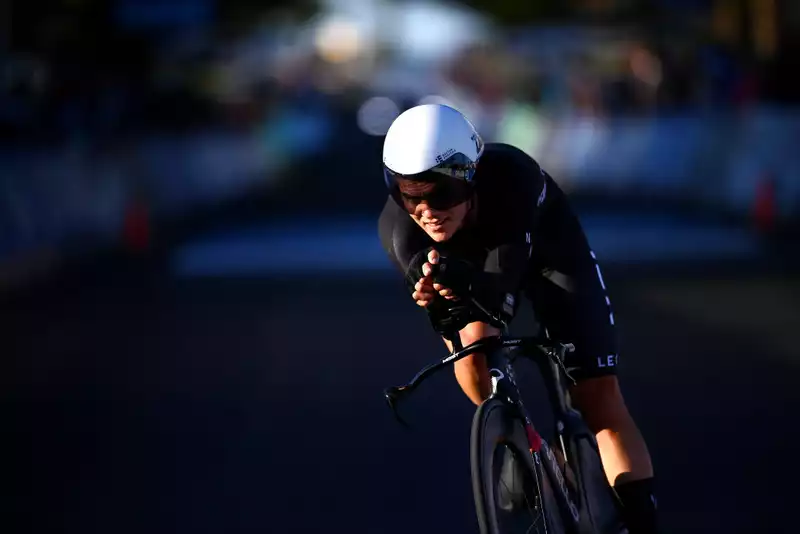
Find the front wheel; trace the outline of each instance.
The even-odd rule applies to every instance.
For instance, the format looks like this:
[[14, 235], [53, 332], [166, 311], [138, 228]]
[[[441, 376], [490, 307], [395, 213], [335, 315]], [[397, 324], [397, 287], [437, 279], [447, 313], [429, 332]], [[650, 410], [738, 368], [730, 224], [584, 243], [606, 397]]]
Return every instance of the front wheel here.
[[480, 534], [513, 534], [517, 533], [564, 534], [565, 530], [560, 519], [559, 509], [546, 476], [542, 476], [541, 466], [535, 464], [527, 442], [525, 428], [511, 406], [497, 399], [488, 399], [479, 406], [473, 418], [471, 437], [471, 460], [472, 482]]

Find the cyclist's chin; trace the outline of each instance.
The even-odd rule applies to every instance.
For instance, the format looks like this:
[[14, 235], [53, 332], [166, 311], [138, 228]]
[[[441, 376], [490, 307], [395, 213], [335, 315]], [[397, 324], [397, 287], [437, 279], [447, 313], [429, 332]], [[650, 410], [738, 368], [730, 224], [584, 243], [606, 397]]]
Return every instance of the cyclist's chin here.
[[451, 237], [451, 233], [445, 229], [439, 230], [433, 230], [426, 228], [425, 230], [428, 235], [433, 241], [438, 242], [443, 242], [447, 240]]
[[441, 224], [426, 224], [419, 221], [420, 225], [429, 237], [436, 242], [442, 242], [447, 240], [452, 236], [457, 225], [455, 225], [451, 219], [448, 218], [443, 220]]
[[[438, 242], [446, 241], [452, 237], [460, 227], [464, 221], [465, 217], [463, 210], [455, 209], [444, 212], [438, 212], [434, 213], [431, 219], [426, 219], [417, 215], [410, 215], [415, 221], [426, 233], [433, 241]], [[430, 223], [433, 219], [437, 223]]]

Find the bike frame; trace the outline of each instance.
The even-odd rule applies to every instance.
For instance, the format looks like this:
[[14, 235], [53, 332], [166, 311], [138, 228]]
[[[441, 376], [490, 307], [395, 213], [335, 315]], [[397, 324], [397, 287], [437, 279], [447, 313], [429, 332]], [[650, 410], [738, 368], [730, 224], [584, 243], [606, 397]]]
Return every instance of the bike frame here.
[[[516, 381], [513, 366], [514, 358], [508, 356], [507, 351], [501, 349], [487, 355], [492, 386], [491, 398], [499, 399], [513, 406], [517, 411], [524, 424], [532, 457], [535, 464], [542, 467], [557, 489], [555, 493], [563, 510], [569, 510], [570, 530], [577, 530], [581, 522], [582, 512], [579, 506], [580, 500], [576, 502], [569, 488], [565, 475], [548, 443], [536, 431], [529, 414], [522, 401]], [[562, 449], [563, 457], [567, 463], [577, 465], [572, 456], [571, 448], [567, 447], [564, 440], [565, 422], [571, 409], [562, 382], [562, 375], [556, 354], [550, 354], [548, 358], [531, 358], [539, 367], [544, 376], [556, 423], [557, 438]], [[582, 495], [582, 481], [579, 473], [576, 479], [578, 486], [575, 490]], [[514, 338], [502, 341], [513, 347]]]
[[[442, 360], [424, 368], [406, 385], [387, 389], [384, 393], [387, 401], [401, 425], [408, 426], [396, 411], [396, 405], [400, 398], [410, 393], [425, 379], [439, 370], [473, 353], [480, 352], [486, 354], [492, 384], [491, 397], [506, 403], [514, 408], [525, 426], [531, 455], [536, 465], [541, 467], [557, 489], [554, 493], [562, 509], [569, 512], [564, 518], [568, 523], [568, 531], [590, 531], [592, 522], [587, 516], [584, 480], [576, 450], [572, 446], [572, 438], [582, 431], [587, 431], [581, 415], [572, 407], [566, 391], [565, 379], [571, 379], [564, 366], [563, 359], [567, 351], [575, 350], [572, 345], [556, 343], [547, 338], [533, 337], [514, 338], [502, 336], [494, 336], [481, 339], [465, 348], [461, 348], [459, 339], [454, 340], [454, 352]], [[524, 357], [535, 362], [543, 375], [556, 424], [556, 432], [565, 462], [575, 475], [574, 496], [564, 473], [550, 447], [535, 429], [528, 413], [522, 402], [516, 382], [513, 364], [518, 357]]]

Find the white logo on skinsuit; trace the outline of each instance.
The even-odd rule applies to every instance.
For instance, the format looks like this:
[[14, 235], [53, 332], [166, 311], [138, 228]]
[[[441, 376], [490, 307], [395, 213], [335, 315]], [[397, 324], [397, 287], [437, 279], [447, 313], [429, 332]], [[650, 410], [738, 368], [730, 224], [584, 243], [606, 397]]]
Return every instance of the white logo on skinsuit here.
[[602, 368], [615, 367], [617, 366], [618, 356], [615, 354], [608, 354], [605, 358], [601, 357], [597, 357], [598, 368]]

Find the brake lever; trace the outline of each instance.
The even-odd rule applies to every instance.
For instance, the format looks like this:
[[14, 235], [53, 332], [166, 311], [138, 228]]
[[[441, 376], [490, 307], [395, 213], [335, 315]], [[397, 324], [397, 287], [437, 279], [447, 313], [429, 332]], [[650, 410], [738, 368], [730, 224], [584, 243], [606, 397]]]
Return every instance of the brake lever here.
[[411, 429], [410, 425], [400, 416], [397, 406], [400, 399], [400, 395], [404, 392], [405, 387], [390, 387], [384, 390], [384, 395], [388, 405], [392, 411], [395, 418], [404, 428]]

